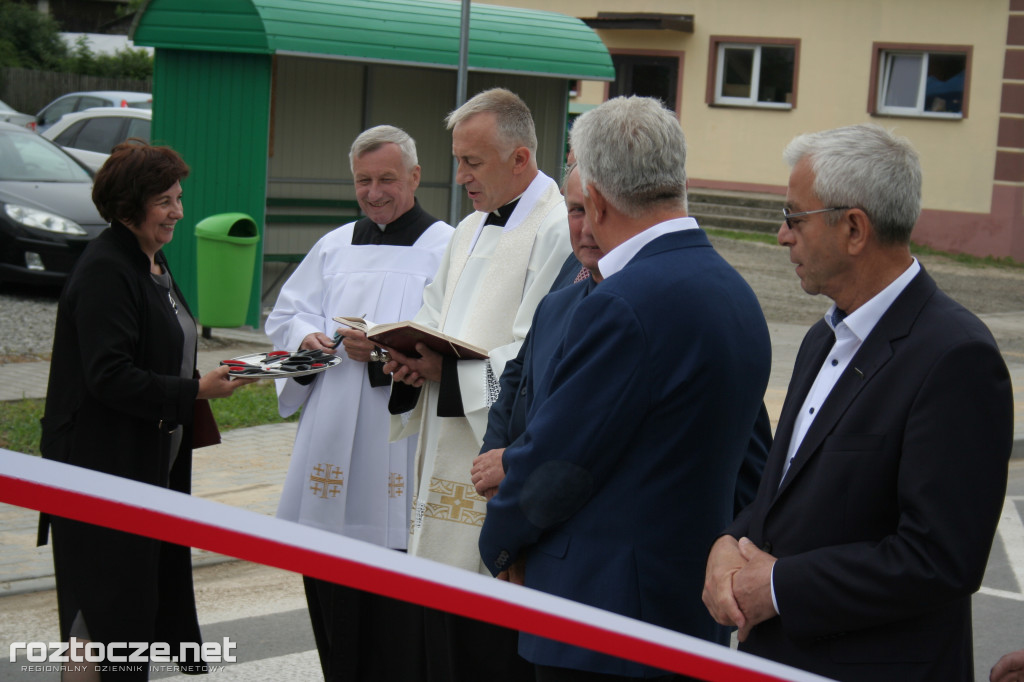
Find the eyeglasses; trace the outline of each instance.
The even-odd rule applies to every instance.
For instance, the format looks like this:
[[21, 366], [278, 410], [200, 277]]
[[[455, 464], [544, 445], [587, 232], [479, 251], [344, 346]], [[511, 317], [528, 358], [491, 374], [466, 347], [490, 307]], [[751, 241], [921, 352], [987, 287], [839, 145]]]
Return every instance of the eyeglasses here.
[[785, 222], [790, 229], [794, 229], [793, 225], [790, 221], [795, 218], [798, 218], [810, 215], [834, 211], [844, 210], [848, 210], [852, 207], [831, 207], [808, 211], [794, 213], [790, 213], [784, 206], [782, 210]]

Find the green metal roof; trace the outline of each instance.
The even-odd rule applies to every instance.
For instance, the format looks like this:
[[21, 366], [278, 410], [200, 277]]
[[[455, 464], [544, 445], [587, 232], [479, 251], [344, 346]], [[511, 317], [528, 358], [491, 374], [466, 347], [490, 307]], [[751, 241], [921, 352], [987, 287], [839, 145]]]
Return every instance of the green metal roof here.
[[[150, 0], [138, 14], [132, 32], [133, 43], [157, 48], [271, 54], [293, 54], [385, 63], [457, 68], [461, 4], [456, 0], [215, 0]], [[607, 50], [596, 34], [579, 19], [551, 12], [477, 4], [471, 6], [469, 53], [470, 71], [507, 72], [590, 80], [614, 80], [614, 68]]]

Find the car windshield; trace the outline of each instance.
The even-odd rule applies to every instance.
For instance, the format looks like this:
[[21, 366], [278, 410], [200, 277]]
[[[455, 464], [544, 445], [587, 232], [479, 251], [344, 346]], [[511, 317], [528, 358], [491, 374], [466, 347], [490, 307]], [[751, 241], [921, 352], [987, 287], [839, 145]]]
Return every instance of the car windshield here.
[[11, 107], [1, 100], [0, 101], [0, 111], [5, 112], [15, 112], [15, 110]]
[[148, 101], [128, 102], [128, 107], [133, 108], [149, 110], [152, 110], [152, 101], [150, 100]]
[[0, 130], [0, 180], [7, 181], [70, 182], [91, 182], [91, 176], [70, 157], [53, 144], [33, 133], [24, 133]]

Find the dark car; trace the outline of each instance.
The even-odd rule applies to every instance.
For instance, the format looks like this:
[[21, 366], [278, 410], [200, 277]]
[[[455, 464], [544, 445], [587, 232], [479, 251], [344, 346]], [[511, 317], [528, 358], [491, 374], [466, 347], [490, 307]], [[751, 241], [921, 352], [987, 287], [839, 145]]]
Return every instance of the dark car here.
[[30, 130], [7, 123], [0, 123], [0, 282], [19, 282], [37, 284], [61, 284], [88, 243], [107, 226], [96, 210], [91, 198], [92, 176], [85, 167], [59, 147]]

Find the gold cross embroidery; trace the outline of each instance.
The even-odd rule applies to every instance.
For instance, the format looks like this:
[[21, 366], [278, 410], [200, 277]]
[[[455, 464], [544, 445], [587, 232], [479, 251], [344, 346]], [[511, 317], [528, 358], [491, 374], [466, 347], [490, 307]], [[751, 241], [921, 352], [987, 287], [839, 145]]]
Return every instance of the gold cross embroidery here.
[[431, 482], [430, 491], [430, 498], [437, 499], [437, 502], [428, 502], [425, 506], [425, 515], [436, 519], [456, 522], [471, 525], [482, 526], [485, 514], [486, 500], [477, 494], [472, 486], [464, 483], [433, 478]]
[[344, 483], [343, 471], [337, 467], [333, 467], [327, 463], [321, 463], [314, 467], [309, 480], [313, 483], [310, 487], [314, 494], [322, 499], [328, 499], [328, 495], [333, 497], [340, 493], [340, 488]]
[[404, 477], [400, 474], [393, 472], [389, 472], [389, 478], [388, 489], [390, 498], [397, 498], [402, 496], [404, 491]]

